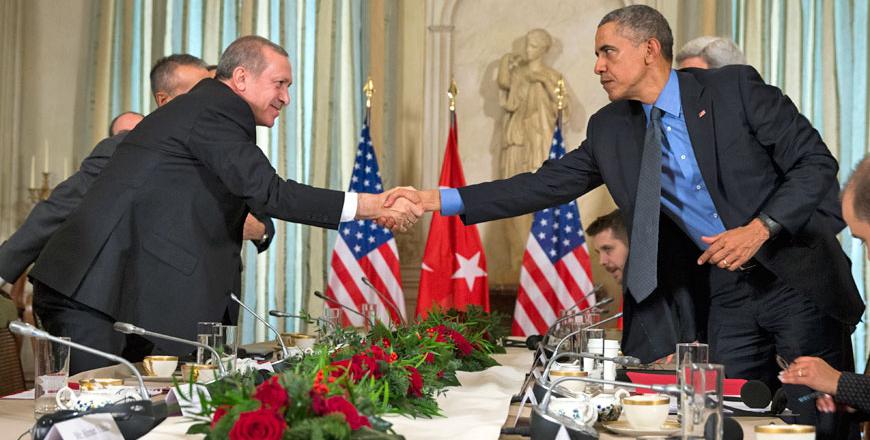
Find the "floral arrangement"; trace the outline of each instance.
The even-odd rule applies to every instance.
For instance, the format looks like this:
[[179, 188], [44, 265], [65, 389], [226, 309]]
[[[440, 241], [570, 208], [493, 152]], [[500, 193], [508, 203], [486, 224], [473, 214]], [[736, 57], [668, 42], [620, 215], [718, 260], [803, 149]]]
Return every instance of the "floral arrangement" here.
[[294, 360], [291, 367], [268, 377], [263, 377], [263, 372], [235, 373], [209, 385], [209, 397], [201, 396], [203, 406], [202, 421], [192, 426], [187, 433], [204, 433], [208, 439], [395, 439], [401, 437], [392, 432], [390, 424], [380, 417], [386, 414], [399, 414], [415, 417], [432, 417], [441, 415], [435, 397], [446, 391], [446, 387], [459, 385], [455, 371], [479, 371], [498, 364], [490, 355], [505, 352], [498, 342], [508, 334], [499, 314], [489, 314], [478, 308], [471, 307], [466, 311], [433, 311], [424, 319], [393, 329], [379, 323], [365, 336], [352, 329], [334, 329], [312, 352]]

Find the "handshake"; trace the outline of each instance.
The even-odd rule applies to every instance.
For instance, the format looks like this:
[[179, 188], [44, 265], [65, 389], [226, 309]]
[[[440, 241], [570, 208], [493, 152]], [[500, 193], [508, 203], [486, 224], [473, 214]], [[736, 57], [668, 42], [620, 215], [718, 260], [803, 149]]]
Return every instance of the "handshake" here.
[[358, 204], [356, 218], [364, 220], [375, 220], [378, 225], [391, 229], [393, 232], [398, 231], [404, 232], [414, 225], [425, 212], [440, 210], [441, 206], [439, 190], [417, 190], [412, 187], [398, 187], [379, 194], [359, 193]]

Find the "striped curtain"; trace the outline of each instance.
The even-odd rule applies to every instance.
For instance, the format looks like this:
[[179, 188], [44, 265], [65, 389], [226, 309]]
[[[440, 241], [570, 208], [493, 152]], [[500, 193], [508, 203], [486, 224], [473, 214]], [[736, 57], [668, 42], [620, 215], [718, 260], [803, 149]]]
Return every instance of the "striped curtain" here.
[[[746, 54], [748, 62], [758, 69], [767, 82], [779, 86], [792, 99], [818, 130], [840, 163], [840, 180], [843, 184], [854, 167], [867, 153], [868, 137], [867, 129], [868, 5], [865, 0], [730, 0], [732, 8], [732, 36]], [[866, 302], [868, 271], [863, 246], [847, 231], [840, 235], [843, 248], [852, 260], [853, 275]], [[867, 329], [866, 316], [853, 335], [856, 366], [860, 373], [867, 357]]]
[[[240, 36], [254, 34], [268, 38], [288, 50], [294, 76], [290, 103], [273, 128], [257, 127], [257, 142], [282, 177], [318, 186], [339, 189], [347, 186], [352, 165], [356, 137], [361, 123], [361, 90], [368, 57], [362, 55], [361, 42], [366, 41], [365, 3], [346, 0], [100, 0], [96, 13], [97, 21], [94, 49], [95, 58], [92, 89], [90, 145], [104, 137], [104, 128], [115, 114], [130, 110], [146, 114], [156, 107], [151, 96], [148, 74], [153, 63], [163, 56], [184, 52], [200, 57], [210, 64], [216, 64], [223, 48]], [[275, 220], [276, 234], [268, 251], [259, 255], [250, 243], [244, 244], [242, 300], [263, 317], [271, 308], [295, 312], [306, 310], [319, 317], [321, 304], [309, 298], [310, 291], [324, 289], [328, 252], [335, 235], [323, 230]], [[244, 344], [273, 338], [264, 325], [243, 313], [240, 317]], [[283, 331], [299, 331], [301, 327], [299, 321], [270, 318], [271, 323]]]

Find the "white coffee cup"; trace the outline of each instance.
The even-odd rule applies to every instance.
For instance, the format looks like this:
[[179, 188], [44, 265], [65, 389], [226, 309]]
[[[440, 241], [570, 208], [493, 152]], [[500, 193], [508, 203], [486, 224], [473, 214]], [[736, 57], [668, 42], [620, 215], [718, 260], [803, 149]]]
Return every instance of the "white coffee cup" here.
[[667, 418], [670, 404], [670, 399], [667, 395], [653, 394], [644, 394], [642, 395], [629, 396], [622, 399], [623, 412], [631, 426], [636, 429], [658, 429], [663, 425]]
[[183, 381], [190, 381], [204, 383], [213, 382], [217, 377], [218, 368], [214, 365], [206, 364], [187, 363], [181, 366], [182, 378]]
[[298, 333], [293, 334], [293, 339], [294, 343], [299, 349], [304, 351], [312, 348], [316, 342], [316, 338], [310, 335]]
[[128, 400], [141, 400], [142, 398], [133, 386], [114, 385], [103, 388], [99, 388], [90, 390], [83, 390], [78, 393], [68, 387], [61, 388], [57, 393], [55, 397], [58, 408], [68, 410], [85, 411]]
[[178, 364], [178, 356], [146, 356], [142, 362], [144, 370], [148, 376], [164, 377], [168, 377], [172, 376], [176, 369]]
[[810, 425], [791, 425], [770, 424], [766, 425], [758, 425], [754, 428], [756, 440], [811, 440], [815, 439], [815, 427]]
[[[555, 366], [549, 370], [549, 379], [551, 383], [555, 382], [560, 379], [566, 377], [587, 377], [589, 372], [582, 371], [580, 365], [560, 365], [560, 369], [556, 369]], [[576, 395], [584, 393], [586, 386], [586, 382], [574, 380], [576, 381], [563, 381], [559, 386], [564, 388]]]
[[592, 425], [597, 420], [598, 416], [597, 410], [589, 401], [587, 397], [579, 398], [566, 398], [552, 397], [549, 403], [548, 412], [574, 420], [576, 423], [584, 425]]

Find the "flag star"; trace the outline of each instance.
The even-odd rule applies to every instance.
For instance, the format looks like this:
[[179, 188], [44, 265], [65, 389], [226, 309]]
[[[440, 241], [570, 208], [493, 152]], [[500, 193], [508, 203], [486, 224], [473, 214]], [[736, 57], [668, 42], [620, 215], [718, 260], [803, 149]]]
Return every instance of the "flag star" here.
[[560, 226], [558, 222], [555, 222], [553, 225], [553, 229], [558, 229]]
[[358, 220], [357, 223], [359, 226], [363, 226], [365, 222], [364, 220]]
[[366, 158], [367, 160], [371, 160], [372, 159], [372, 155], [373, 154], [370, 153], [366, 154]]
[[382, 190], [382, 185], [380, 184], [376, 184], [375, 187], [378, 191]]
[[554, 243], [556, 243], [558, 239], [557, 238], [555, 235], [551, 237], [551, 241]]
[[368, 140], [367, 143], [370, 147], [372, 144], [371, 140]]
[[558, 143], [557, 139], [554, 138], [552, 142], [553, 147], [554, 146], [558, 144]]
[[358, 150], [356, 154], [357, 157], [362, 156], [362, 151], [360, 150]]
[[359, 142], [360, 144], [365, 142], [365, 138], [360, 138]]
[[354, 248], [354, 252], [359, 253], [361, 251], [361, 247], [359, 245], [355, 245]]
[[363, 234], [361, 232], [357, 232], [355, 235], [356, 239], [361, 239], [363, 238]]
[[471, 291], [474, 285], [475, 279], [478, 277], [483, 277], [487, 276], [486, 272], [480, 267], [479, 263], [481, 252], [477, 251], [471, 258], [467, 259], [462, 256], [458, 253], [455, 254], [460, 268], [453, 274], [451, 278], [456, 279], [465, 279], [469, 291]]
[[556, 209], [554, 213], [557, 216], [561, 214], [561, 211], [558, 209]]
[[576, 201], [572, 201], [567, 205], [572, 206], [574, 206], [575, 202]]
[[373, 230], [377, 229], [377, 225], [375, 223], [371, 223], [370, 225], [370, 229]]
[[345, 235], [349, 235], [350, 233], [350, 229], [346, 227], [343, 230], [343, 234]]
[[544, 239], [546, 236], [546, 234], [542, 232], [538, 234], [539, 239]]
[[549, 156], [550, 159], [555, 159], [556, 157], [556, 153], [552, 152], [551, 152]]
[[369, 186], [369, 180], [367, 179], [363, 181], [363, 185], [365, 186]]
[[565, 239], [564, 241], [563, 239], [563, 246], [567, 246], [566, 247], [570, 244], [570, 240], [569, 239]]
[[542, 212], [546, 213], [549, 212], [549, 208], [545, 208]]
[[353, 183], [354, 183], [358, 182], [358, 178], [356, 176], [352, 176], [352, 179], [351, 179]]
[[374, 243], [376, 240], [374, 236], [369, 236], [368, 240], [369, 242], [370, 243]]
[[566, 226], [564, 229], [564, 231], [568, 233], [572, 232], [573, 228], [570, 226]]
[[540, 223], [541, 226], [546, 226], [548, 223], [546, 219], [541, 219], [539, 223]]
[[366, 172], [367, 174], [371, 172], [371, 168], [370, 166], [366, 166], [364, 170], [365, 174]]
[[552, 256], [556, 256], [557, 254], [558, 253], [554, 250], [556, 249], [551, 249], [549, 253]]
[[389, 233], [390, 231], [389, 229], [385, 227], [384, 229], [383, 227], [383, 233]]
[[569, 212], [566, 214], [566, 218], [570, 220], [571, 219], [573, 219], [573, 213]]

